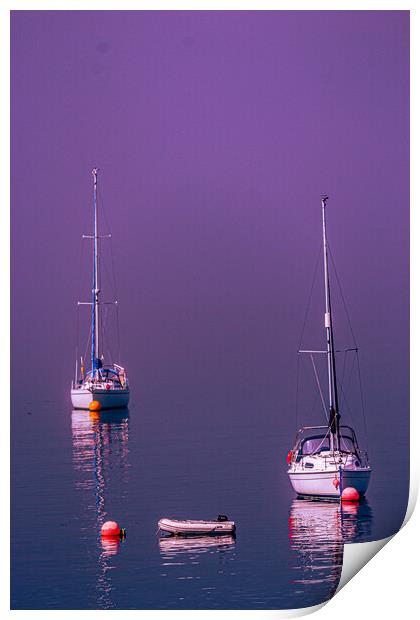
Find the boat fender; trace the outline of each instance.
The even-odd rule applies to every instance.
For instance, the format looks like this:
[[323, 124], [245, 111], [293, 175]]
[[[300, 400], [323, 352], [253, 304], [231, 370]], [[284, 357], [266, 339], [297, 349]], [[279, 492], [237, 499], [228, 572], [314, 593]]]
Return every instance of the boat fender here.
[[290, 465], [294, 459], [294, 454], [292, 450], [288, 450], [290, 451], [287, 453], [286, 461], [288, 465]]
[[106, 384], [106, 390], [110, 390], [111, 386], [110, 384]]
[[334, 477], [333, 484], [336, 489], [340, 486], [340, 482], [338, 478], [336, 477], [335, 479]]

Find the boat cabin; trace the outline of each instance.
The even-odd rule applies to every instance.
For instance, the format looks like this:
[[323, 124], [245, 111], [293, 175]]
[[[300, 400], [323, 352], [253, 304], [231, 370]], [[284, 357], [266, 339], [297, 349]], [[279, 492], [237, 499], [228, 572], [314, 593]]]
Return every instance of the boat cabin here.
[[84, 378], [79, 381], [80, 386], [85, 383], [102, 383], [110, 385], [114, 389], [119, 389], [124, 388], [126, 383], [126, 379], [125, 372], [118, 371], [111, 367], [107, 366], [103, 366], [95, 370], [91, 370], [84, 374]]
[[[330, 443], [330, 435], [328, 426], [316, 426], [312, 427], [303, 427], [298, 431], [293, 451], [295, 454], [295, 459], [298, 463], [305, 456], [323, 455], [332, 451], [332, 447]], [[350, 426], [340, 426], [340, 452], [346, 454], [353, 454], [361, 459], [361, 453], [357, 441], [355, 432]]]

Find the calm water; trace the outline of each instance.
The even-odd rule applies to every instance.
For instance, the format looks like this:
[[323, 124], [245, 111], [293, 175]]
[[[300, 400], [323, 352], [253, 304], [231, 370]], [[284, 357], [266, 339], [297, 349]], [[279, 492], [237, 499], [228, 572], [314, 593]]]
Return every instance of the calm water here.
[[[12, 15], [11, 153], [12, 501], [12, 607], [17, 608], [287, 608], [313, 605], [332, 596], [340, 576], [343, 543], [383, 538], [397, 531], [404, 517], [408, 493], [409, 359], [409, 14], [389, 11], [15, 11]], [[321, 424], [325, 419], [309, 359], [302, 360], [301, 398], [296, 422], [296, 355], [304, 322], [303, 349], [325, 348], [322, 261], [314, 282], [310, 313], [305, 312], [322, 232], [319, 196], [329, 192], [328, 223], [329, 244], [347, 303], [343, 306], [334, 267], [331, 274], [336, 348], [343, 351], [354, 344], [347, 320], [347, 305], [360, 351], [369, 440], [366, 445], [356, 382], [359, 372], [347, 353], [337, 356], [342, 422], [355, 425], [362, 447], [367, 447], [374, 470], [366, 503], [340, 511], [335, 504], [296, 502], [286, 474], [285, 459], [299, 424]], [[100, 241], [100, 286], [104, 302], [118, 299], [121, 305], [103, 307], [105, 361], [120, 361], [128, 370], [132, 392], [129, 415], [72, 413], [69, 394], [75, 359], [84, 353], [90, 326], [89, 308], [81, 305], [76, 322], [76, 302], [91, 299], [92, 245], [80, 235], [92, 233], [92, 167], [100, 166], [100, 234], [112, 233], [112, 240]], [[212, 518], [223, 512], [237, 522], [237, 539], [161, 541], [155, 536], [159, 517]], [[128, 529], [124, 543], [103, 547], [98, 534], [101, 523], [111, 517]], [[120, 308], [121, 358], [117, 331], [111, 328], [111, 308]], [[325, 367], [319, 382], [326, 387]]]
[[[145, 393], [143, 399], [134, 397], [129, 411], [92, 414], [58, 407], [51, 401], [14, 401], [12, 456], [12, 608], [166, 609], [187, 608], [287, 608], [313, 605], [329, 598], [337, 586], [341, 571], [343, 543], [379, 538], [395, 530], [403, 513], [405, 485], [396, 493], [395, 512], [390, 512], [382, 492], [387, 474], [378, 469], [373, 478], [367, 502], [341, 509], [334, 503], [298, 501], [293, 497], [285, 472], [284, 455], [291, 438], [283, 434], [278, 415], [244, 409], [243, 424], [232, 424], [229, 408], [213, 411], [208, 401], [188, 411], [165, 397]], [[158, 539], [155, 532], [159, 517], [213, 518], [221, 511], [237, 521], [237, 538]], [[97, 534], [104, 520], [112, 518], [127, 528], [127, 539], [122, 542], [104, 543]]]

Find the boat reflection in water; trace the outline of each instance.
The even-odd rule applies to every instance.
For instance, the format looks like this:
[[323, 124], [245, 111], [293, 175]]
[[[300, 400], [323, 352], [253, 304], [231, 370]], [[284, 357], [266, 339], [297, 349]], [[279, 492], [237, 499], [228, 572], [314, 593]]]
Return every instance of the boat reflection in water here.
[[300, 579], [292, 579], [295, 589], [296, 598], [300, 596], [306, 600], [313, 598], [316, 601], [327, 600], [333, 596], [338, 586], [341, 575], [343, 557], [344, 543], [358, 542], [367, 538], [371, 530], [372, 516], [371, 510], [366, 500], [356, 503], [345, 503], [297, 499], [292, 502], [289, 519], [289, 537], [293, 560], [292, 569], [299, 573]]
[[196, 537], [192, 536], [180, 537], [182, 536], [168, 536], [159, 538], [159, 545], [161, 553], [168, 559], [173, 558], [180, 554], [190, 554], [188, 553], [199, 554], [206, 553], [215, 549], [221, 551], [232, 549], [235, 543], [235, 537], [231, 535], [224, 535], [222, 536], [200, 536]]
[[[210, 563], [207, 568], [214, 572], [214, 556], [217, 555], [217, 574], [224, 574], [227, 560], [234, 560], [235, 535], [224, 535], [222, 536], [169, 536], [159, 538], [159, 547], [162, 559], [163, 572], [160, 576], [165, 577], [170, 574], [178, 580], [184, 580], [201, 579], [206, 561]], [[207, 592], [210, 599], [215, 588], [202, 586], [202, 590]]]
[[111, 597], [112, 589], [110, 578], [110, 569], [115, 568], [112, 563], [112, 558], [117, 555], [123, 543], [118, 539], [102, 539], [100, 535], [101, 526], [108, 519], [114, 520], [122, 511], [125, 500], [130, 466], [129, 459], [129, 409], [119, 409], [100, 412], [91, 412], [76, 410], [72, 412], [72, 430], [73, 464], [76, 488], [82, 493], [82, 499], [86, 507], [86, 518], [81, 530], [88, 545], [92, 538], [92, 532], [97, 533], [96, 548], [98, 556], [98, 569], [96, 591], [97, 599], [96, 604], [99, 609], [111, 609], [114, 605]]

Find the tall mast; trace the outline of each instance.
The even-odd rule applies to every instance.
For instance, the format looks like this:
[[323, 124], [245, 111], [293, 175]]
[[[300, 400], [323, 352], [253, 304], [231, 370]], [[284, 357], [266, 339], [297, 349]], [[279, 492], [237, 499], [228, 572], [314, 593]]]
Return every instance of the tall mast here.
[[322, 209], [323, 239], [324, 269], [325, 305], [325, 323], [327, 343], [328, 384], [329, 388], [329, 407], [330, 417], [329, 421], [330, 431], [330, 446], [332, 450], [340, 450], [340, 445], [339, 422], [340, 417], [339, 413], [336, 371], [335, 354], [333, 332], [329, 275], [328, 246], [327, 242], [326, 221], [326, 205], [328, 198], [327, 194], [321, 197]]
[[99, 237], [98, 232], [97, 194], [97, 178], [99, 170], [100, 169], [94, 168], [92, 172], [94, 182], [93, 193], [94, 219], [94, 229], [93, 260], [93, 274], [92, 297], [92, 345], [91, 349], [92, 361], [92, 368], [93, 374], [98, 369], [99, 347], [99, 314], [98, 261], [98, 241]]

